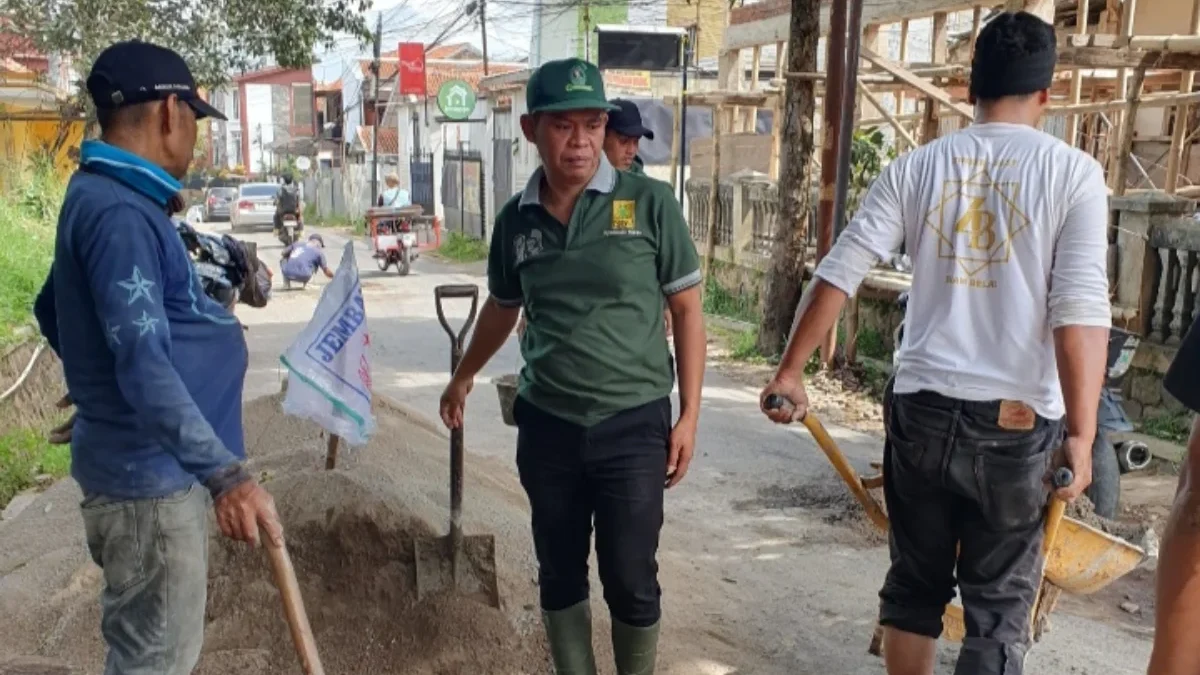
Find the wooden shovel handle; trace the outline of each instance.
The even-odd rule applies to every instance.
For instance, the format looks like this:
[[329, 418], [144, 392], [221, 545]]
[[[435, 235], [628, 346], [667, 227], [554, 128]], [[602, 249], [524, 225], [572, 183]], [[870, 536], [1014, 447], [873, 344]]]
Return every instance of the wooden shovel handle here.
[[324, 675], [324, 671], [321, 663], [291, 560], [284, 542], [278, 547], [274, 546], [263, 536], [276, 586], [279, 590], [283, 603], [285, 615], [294, 645], [300, 660], [305, 675]]

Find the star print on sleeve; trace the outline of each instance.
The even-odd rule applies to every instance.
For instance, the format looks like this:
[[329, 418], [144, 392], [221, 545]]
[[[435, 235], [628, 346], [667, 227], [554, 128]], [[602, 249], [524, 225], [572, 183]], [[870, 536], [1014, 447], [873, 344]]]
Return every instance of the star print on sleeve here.
[[129, 292], [129, 296], [127, 300], [127, 305], [131, 305], [143, 297], [148, 302], [154, 302], [149, 290], [156, 284], [154, 282], [147, 279], [143, 276], [139, 267], [134, 265], [131, 275], [127, 280], [116, 282], [119, 286]]
[[140, 317], [132, 321], [133, 325], [139, 329], [138, 338], [144, 336], [148, 333], [152, 334], [156, 334], [156, 326], [160, 319], [150, 316], [145, 310]]
[[122, 344], [118, 336], [121, 326], [118, 324], [115, 325], [108, 321], [105, 321], [108, 341], [111, 346], [118, 346]]

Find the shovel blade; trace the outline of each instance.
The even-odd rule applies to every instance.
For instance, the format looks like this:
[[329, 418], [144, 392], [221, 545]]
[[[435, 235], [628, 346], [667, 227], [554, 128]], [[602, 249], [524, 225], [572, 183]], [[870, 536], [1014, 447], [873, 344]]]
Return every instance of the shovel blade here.
[[448, 593], [467, 597], [499, 609], [500, 603], [495, 554], [495, 541], [492, 535], [463, 536], [456, 556], [449, 537], [430, 539], [415, 539], [413, 544], [418, 601], [431, 594]]

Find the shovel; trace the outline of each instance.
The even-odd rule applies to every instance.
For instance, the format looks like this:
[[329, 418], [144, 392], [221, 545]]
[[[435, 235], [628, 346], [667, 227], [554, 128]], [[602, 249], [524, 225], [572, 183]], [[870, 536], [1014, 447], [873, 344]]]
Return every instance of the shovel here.
[[[496, 574], [495, 541], [492, 535], [463, 536], [461, 522], [463, 489], [464, 449], [463, 428], [451, 429], [450, 450], [450, 481], [451, 507], [449, 533], [445, 538], [414, 540], [414, 554], [416, 562], [416, 585], [418, 600], [432, 593], [449, 591], [475, 598], [496, 608], [500, 607], [498, 582]], [[474, 323], [478, 307], [479, 290], [477, 285], [443, 285], [435, 288], [434, 293], [438, 319], [451, 341], [451, 375], [456, 370], [462, 357], [465, 338]], [[471, 299], [471, 306], [467, 319], [457, 333], [449, 323], [443, 310], [443, 299]]]

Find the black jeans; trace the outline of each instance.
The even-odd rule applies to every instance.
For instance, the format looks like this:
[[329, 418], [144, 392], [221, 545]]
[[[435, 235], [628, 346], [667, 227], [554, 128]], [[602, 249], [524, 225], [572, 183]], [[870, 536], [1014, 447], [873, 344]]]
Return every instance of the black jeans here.
[[670, 398], [664, 398], [623, 412], [587, 428], [553, 416], [518, 396], [513, 410], [518, 429], [517, 463], [520, 479], [531, 503], [533, 537], [539, 565], [540, 600], [543, 610], [556, 611], [573, 606], [589, 597], [588, 562], [594, 521], [599, 576], [612, 617], [633, 627], [648, 627], [658, 622], [661, 612], [656, 556], [663, 517], [664, 484], [672, 415]]
[[884, 491], [890, 519], [891, 564], [881, 594], [881, 623], [911, 633], [935, 638], [941, 635], [944, 607], [953, 597], [956, 583], [962, 595], [966, 634], [955, 673], [959, 675], [1020, 675], [1030, 639], [1030, 614], [1040, 585], [1044, 515], [1049, 493], [1045, 480], [1053, 454], [1062, 442], [1062, 422], [1032, 416], [1032, 430], [1011, 430], [1000, 426], [1001, 402], [965, 402], [929, 392], [892, 396], [885, 449]]

